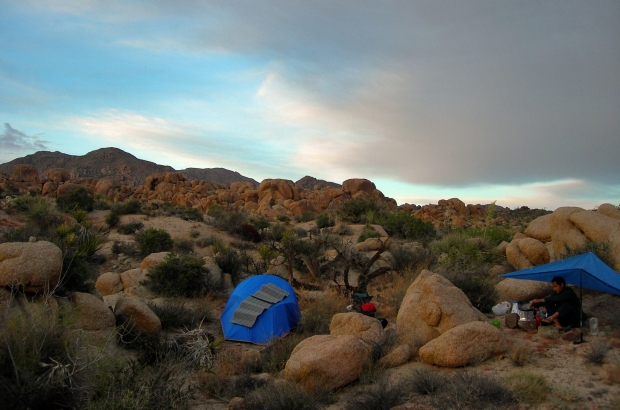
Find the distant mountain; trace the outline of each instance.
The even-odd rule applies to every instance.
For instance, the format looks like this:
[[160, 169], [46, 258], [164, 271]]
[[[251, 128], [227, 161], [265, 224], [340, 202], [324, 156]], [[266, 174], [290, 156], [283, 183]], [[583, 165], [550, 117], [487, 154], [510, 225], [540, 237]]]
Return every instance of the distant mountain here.
[[313, 190], [316, 185], [320, 187], [342, 188], [342, 184], [338, 184], [336, 183], [323, 180], [320, 180], [310, 176], [306, 176], [295, 182], [295, 185], [302, 188], [307, 189]]
[[185, 168], [187, 169], [180, 171], [185, 173], [189, 180], [200, 180], [213, 181], [224, 184], [229, 184], [235, 182], [252, 182], [256, 187], [260, 183], [252, 178], [246, 177], [235, 171], [231, 171], [224, 168], [206, 168], [202, 169], [198, 168]]
[[[175, 172], [175, 168], [140, 159], [118, 148], [103, 148], [88, 153], [82, 156], [75, 156], [57, 152], [41, 151], [11, 161], [0, 165], [0, 171], [11, 175], [15, 164], [27, 164], [35, 166], [42, 178], [46, 176], [48, 170], [55, 168], [64, 168], [69, 172], [72, 178], [113, 178], [135, 187], [143, 185], [147, 176], [154, 173]], [[222, 168], [203, 169], [190, 168], [178, 171], [185, 173], [190, 180], [197, 179], [212, 181], [224, 184], [249, 181], [255, 184], [259, 182], [238, 173]]]

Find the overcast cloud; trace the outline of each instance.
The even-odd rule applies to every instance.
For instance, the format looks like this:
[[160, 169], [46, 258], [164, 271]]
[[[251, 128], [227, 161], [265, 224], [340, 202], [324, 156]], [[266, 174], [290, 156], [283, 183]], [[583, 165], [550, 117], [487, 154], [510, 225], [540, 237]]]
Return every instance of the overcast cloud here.
[[[620, 1], [386, 1], [174, 1], [53, 1], [8, 2], [6, 19], [17, 34], [0, 43], [12, 51], [0, 63], [0, 85], [9, 91], [0, 98], [0, 115], [34, 125], [32, 133], [56, 131], [61, 136], [51, 142], [62, 152], [64, 140], [74, 150], [83, 134], [124, 148], [139, 147], [157, 163], [157, 150], [180, 169], [184, 158], [194, 166], [236, 166], [236, 170], [256, 179], [277, 177], [295, 179], [307, 174], [338, 181], [356, 176], [393, 182], [399, 198], [430, 198], [450, 190], [474, 199], [510, 198], [509, 190], [522, 192], [517, 200], [547, 201], [548, 206], [620, 201]], [[37, 142], [20, 132], [21, 149], [39, 150]], [[405, 192], [407, 184], [413, 188], [436, 187], [435, 193]], [[51, 118], [33, 120], [32, 107], [42, 107], [39, 115]], [[20, 72], [31, 52], [33, 68]], [[37, 67], [50, 64], [49, 79]], [[30, 34], [35, 25], [42, 34]]]

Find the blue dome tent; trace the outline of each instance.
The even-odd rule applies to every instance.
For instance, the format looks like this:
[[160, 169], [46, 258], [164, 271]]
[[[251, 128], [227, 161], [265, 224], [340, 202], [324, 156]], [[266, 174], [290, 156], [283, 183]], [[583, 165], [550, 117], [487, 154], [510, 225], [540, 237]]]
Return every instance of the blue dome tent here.
[[248, 342], [256, 344], [267, 344], [272, 338], [279, 338], [289, 333], [291, 329], [297, 326], [301, 318], [301, 314], [294, 291], [287, 281], [279, 277], [271, 275], [257, 275], [249, 278], [240, 283], [233, 291], [220, 318], [225, 338], [229, 340]]

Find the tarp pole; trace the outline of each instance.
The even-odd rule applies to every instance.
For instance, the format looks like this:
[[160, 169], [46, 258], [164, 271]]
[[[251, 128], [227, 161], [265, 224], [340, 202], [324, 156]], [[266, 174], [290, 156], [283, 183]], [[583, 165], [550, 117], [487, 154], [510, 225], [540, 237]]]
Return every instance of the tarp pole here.
[[580, 317], [580, 339], [575, 341], [574, 340], [574, 344], [580, 344], [584, 343], [583, 336], [583, 310], [582, 305], [583, 303], [582, 298], [583, 300], [582, 291], [582, 277], [583, 269], [580, 269], [580, 309], [579, 313]]

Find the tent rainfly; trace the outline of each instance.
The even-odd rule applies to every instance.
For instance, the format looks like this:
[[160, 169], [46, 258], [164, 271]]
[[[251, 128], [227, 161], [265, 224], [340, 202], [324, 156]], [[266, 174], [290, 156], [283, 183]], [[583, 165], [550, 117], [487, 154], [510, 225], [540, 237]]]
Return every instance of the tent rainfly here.
[[249, 278], [240, 283], [233, 291], [220, 318], [225, 338], [231, 340], [249, 342], [257, 344], [265, 344], [274, 338], [279, 338], [288, 333], [293, 328], [297, 326], [301, 318], [300, 310], [293, 289], [284, 279], [271, 275], [257, 275]]

